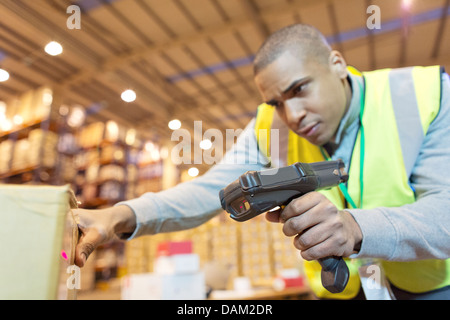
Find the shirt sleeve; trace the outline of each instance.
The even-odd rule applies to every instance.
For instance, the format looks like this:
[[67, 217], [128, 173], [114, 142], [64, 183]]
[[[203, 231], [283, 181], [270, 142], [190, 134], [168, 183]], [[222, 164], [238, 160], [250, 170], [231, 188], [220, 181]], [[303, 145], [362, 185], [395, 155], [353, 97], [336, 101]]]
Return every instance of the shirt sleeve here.
[[374, 209], [349, 209], [361, 229], [363, 236], [362, 246], [359, 253], [351, 258], [369, 257], [395, 261], [409, 261], [427, 259], [445, 259], [450, 258], [450, 147], [449, 139], [450, 135], [450, 83], [449, 76], [444, 73], [442, 77], [442, 87], [441, 106], [439, 114], [431, 124], [425, 138], [411, 175], [411, 184], [416, 193], [416, 199], [414, 203], [394, 208], [381, 207]]
[[203, 175], [193, 180], [178, 185], [172, 188], [156, 193], [146, 193], [135, 199], [118, 203], [116, 205], [127, 205], [132, 209], [136, 217], [137, 227], [128, 240], [143, 235], [153, 234], [183, 230], [196, 227], [207, 221], [222, 211], [218, 192], [227, 185], [235, 180], [243, 173], [250, 170], [261, 170], [268, 161], [258, 150], [254, 129], [255, 120], [253, 119], [243, 131], [231, 149], [227, 152], [222, 160]]

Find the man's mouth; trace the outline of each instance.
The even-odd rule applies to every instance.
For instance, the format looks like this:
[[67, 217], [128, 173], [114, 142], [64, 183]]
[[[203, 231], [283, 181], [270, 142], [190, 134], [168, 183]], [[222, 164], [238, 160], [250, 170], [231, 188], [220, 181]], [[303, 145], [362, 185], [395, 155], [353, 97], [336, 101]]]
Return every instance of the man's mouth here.
[[316, 133], [319, 126], [319, 124], [318, 122], [314, 122], [304, 127], [300, 130], [297, 132], [301, 135], [306, 136], [304, 137], [309, 137]]

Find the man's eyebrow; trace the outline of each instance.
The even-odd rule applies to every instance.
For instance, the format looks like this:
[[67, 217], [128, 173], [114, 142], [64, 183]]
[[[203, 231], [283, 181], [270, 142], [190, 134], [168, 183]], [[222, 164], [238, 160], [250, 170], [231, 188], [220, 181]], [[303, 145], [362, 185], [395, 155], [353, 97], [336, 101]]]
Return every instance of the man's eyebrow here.
[[[283, 94], [286, 94], [290, 91], [296, 86], [300, 83], [306, 82], [310, 80], [311, 78], [310, 76], [306, 76], [306, 77], [301, 78], [294, 81], [290, 84], [288, 88], [283, 91]], [[275, 99], [270, 100], [265, 102], [267, 105], [276, 106], [278, 103], [279, 102]]]
[[300, 83], [304, 82], [310, 79], [310, 78], [308, 75], [307, 77], [301, 78], [297, 80], [293, 81], [287, 89], [283, 91], [283, 94], [285, 94], [292, 90], [294, 87]]

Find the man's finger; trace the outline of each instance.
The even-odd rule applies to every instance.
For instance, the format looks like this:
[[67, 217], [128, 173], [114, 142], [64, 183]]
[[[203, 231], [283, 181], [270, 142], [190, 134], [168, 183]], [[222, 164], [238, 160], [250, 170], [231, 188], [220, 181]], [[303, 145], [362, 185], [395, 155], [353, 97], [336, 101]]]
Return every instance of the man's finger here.
[[289, 203], [283, 211], [280, 216], [280, 222], [285, 222], [289, 219], [296, 216], [300, 215], [319, 204], [322, 199], [321, 194], [317, 192], [312, 192], [305, 194], [300, 197], [293, 200]]
[[103, 242], [103, 236], [95, 229], [89, 229], [84, 232], [79, 241], [76, 247], [75, 254], [75, 264], [80, 267], [83, 267], [87, 259], [94, 250], [99, 245]]
[[271, 222], [276, 223], [280, 222], [281, 209], [277, 209], [277, 210], [266, 212], [265, 217], [267, 221]]

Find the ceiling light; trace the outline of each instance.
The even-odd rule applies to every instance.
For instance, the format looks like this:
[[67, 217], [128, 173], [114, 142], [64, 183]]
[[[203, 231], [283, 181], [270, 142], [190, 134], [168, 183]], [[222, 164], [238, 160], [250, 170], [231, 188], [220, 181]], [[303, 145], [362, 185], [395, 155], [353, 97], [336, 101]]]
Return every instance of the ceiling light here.
[[130, 102], [132, 102], [136, 100], [136, 93], [132, 90], [125, 90], [121, 95], [122, 100], [129, 103]]
[[411, 8], [412, 4], [413, 1], [411, 0], [402, 0], [402, 5], [401, 5], [404, 11], [405, 10], [409, 10]]
[[0, 69], [0, 82], [3, 82], [8, 80], [10, 76], [8, 72], [6, 70]]
[[173, 120], [171, 120], [168, 125], [171, 130], [176, 130], [181, 128], [181, 122], [179, 120], [175, 119]]
[[199, 143], [201, 149], [206, 150], [210, 149], [212, 147], [212, 143], [211, 140], [207, 139], [203, 140]]
[[45, 46], [45, 52], [50, 55], [55, 56], [56, 56], [62, 53], [63, 51], [63, 47], [58, 42], [52, 41]]
[[199, 170], [197, 168], [193, 167], [188, 170], [188, 175], [192, 177], [194, 177], [198, 176], [199, 172]]

